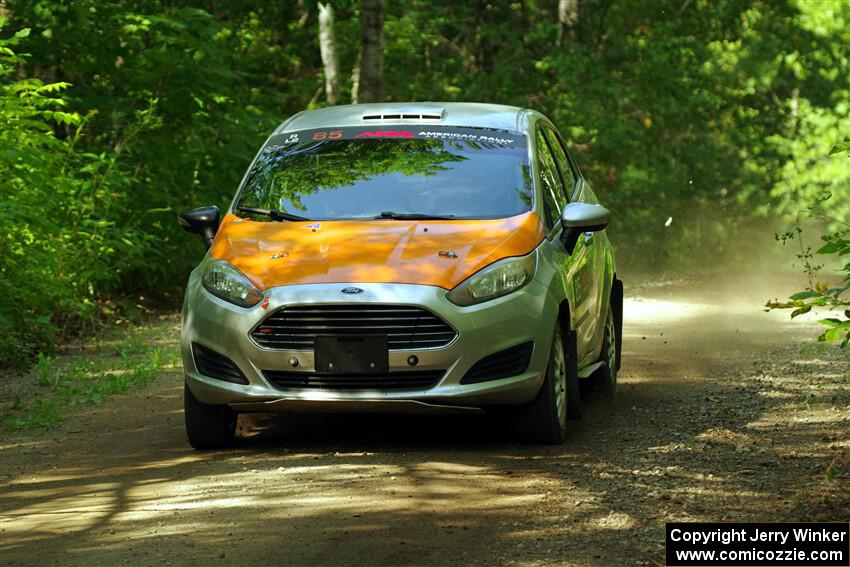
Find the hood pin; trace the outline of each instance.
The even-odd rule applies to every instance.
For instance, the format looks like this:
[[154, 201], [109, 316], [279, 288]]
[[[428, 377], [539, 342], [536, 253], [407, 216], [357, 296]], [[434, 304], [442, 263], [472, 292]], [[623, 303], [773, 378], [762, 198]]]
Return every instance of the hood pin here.
[[453, 251], [441, 251], [437, 254], [440, 256], [450, 258], [458, 258], [457, 254]]

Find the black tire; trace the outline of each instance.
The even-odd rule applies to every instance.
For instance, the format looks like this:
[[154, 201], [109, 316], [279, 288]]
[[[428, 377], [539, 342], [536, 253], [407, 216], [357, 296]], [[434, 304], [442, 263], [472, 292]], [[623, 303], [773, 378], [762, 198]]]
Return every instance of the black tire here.
[[619, 348], [620, 342], [617, 336], [617, 330], [618, 326], [616, 322], [613, 306], [610, 304], [606, 318], [605, 329], [600, 360], [604, 364], [595, 373], [593, 377], [596, 387], [603, 398], [612, 398], [616, 390], [618, 374]]
[[524, 408], [520, 414], [520, 429], [523, 433], [524, 438], [533, 443], [556, 445], [564, 442], [567, 432], [567, 353], [561, 328], [557, 324], [554, 334], [545, 379], [540, 391], [534, 401]]
[[582, 419], [581, 398], [581, 384], [578, 376], [577, 359], [577, 335], [575, 331], [570, 331], [566, 334], [565, 341], [565, 346], [567, 369], [567, 416], [569, 420], [577, 421]]
[[237, 420], [237, 414], [227, 406], [210, 405], [200, 402], [192, 393], [188, 386], [184, 384], [184, 416], [186, 432], [190, 445], [196, 449], [211, 449], [222, 448], [230, 446], [234, 440]]

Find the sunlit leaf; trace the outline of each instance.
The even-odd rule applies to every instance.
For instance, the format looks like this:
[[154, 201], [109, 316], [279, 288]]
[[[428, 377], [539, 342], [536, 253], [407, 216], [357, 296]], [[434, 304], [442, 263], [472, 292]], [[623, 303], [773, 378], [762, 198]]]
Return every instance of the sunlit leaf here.
[[802, 307], [801, 307], [792, 311], [791, 315], [791, 318], [794, 318], [800, 315], [807, 313], [812, 310], [812, 306], [811, 305], [807, 305]]
[[834, 155], [839, 153], [850, 152], [850, 139], [839, 143], [833, 146], [828, 155]]
[[829, 254], [845, 250], [846, 249], [850, 249], [850, 242], [839, 239], [836, 239], [826, 244], [816, 251], [817, 254]]
[[824, 341], [828, 342], [832, 342], [840, 339], [847, 330], [842, 328], [837, 327], [829, 330], [825, 332], [822, 336]]
[[812, 290], [801, 291], [790, 296], [790, 299], [795, 300], [799, 300], [817, 297], [819, 297], [822, 295], [820, 292]]

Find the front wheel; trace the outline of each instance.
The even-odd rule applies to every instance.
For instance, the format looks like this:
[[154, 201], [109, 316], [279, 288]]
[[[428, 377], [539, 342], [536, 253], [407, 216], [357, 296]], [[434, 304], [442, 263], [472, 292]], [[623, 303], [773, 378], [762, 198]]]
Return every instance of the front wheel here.
[[188, 386], [184, 384], [184, 416], [186, 432], [190, 445], [196, 449], [210, 449], [223, 448], [231, 445], [234, 440], [237, 420], [237, 414], [226, 405], [210, 405], [200, 402], [192, 393]]
[[566, 437], [567, 429], [567, 362], [562, 331], [558, 325], [555, 330], [545, 379], [540, 391], [534, 401], [525, 408], [521, 416], [521, 426], [530, 442], [554, 445], [563, 443]]

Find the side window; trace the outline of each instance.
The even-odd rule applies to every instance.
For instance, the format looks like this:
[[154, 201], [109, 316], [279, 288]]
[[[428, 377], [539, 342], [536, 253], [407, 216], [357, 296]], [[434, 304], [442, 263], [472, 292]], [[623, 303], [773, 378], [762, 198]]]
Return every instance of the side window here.
[[537, 149], [537, 156], [540, 172], [541, 189], [543, 194], [544, 209], [547, 227], [552, 228], [560, 218], [562, 208], [567, 204], [566, 193], [557, 169], [554, 157], [540, 129], [538, 129], [536, 141]]
[[572, 194], [577, 180], [571, 164], [566, 154], [566, 152], [559, 138], [551, 128], [545, 128], [544, 133], [549, 144], [552, 150], [566, 189], [567, 196]]

